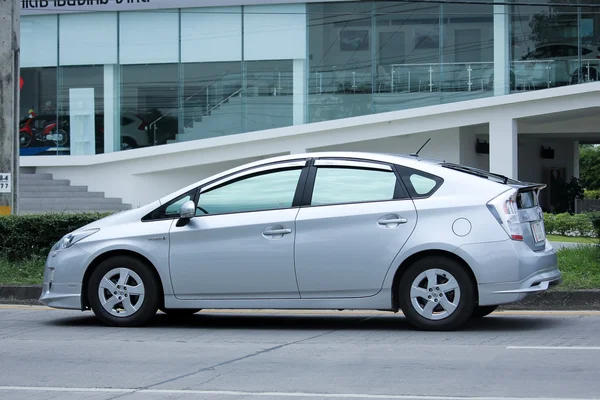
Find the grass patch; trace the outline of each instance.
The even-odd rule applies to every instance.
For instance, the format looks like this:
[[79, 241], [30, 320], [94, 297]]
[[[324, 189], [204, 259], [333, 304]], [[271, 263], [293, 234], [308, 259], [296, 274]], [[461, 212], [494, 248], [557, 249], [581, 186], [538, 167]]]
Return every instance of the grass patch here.
[[[586, 246], [588, 245], [569, 248], [564, 248], [558, 251], [558, 257], [559, 267], [563, 275], [563, 283], [554, 290], [570, 290], [593, 289], [600, 289], [600, 246]], [[28, 260], [19, 262], [10, 262], [0, 257], [0, 284], [11, 284], [15, 285], [34, 284], [41, 284], [43, 279], [43, 271], [45, 259], [40, 257], [33, 257]]]
[[557, 290], [600, 289], [600, 246], [579, 246], [572, 248], [564, 248], [558, 251], [558, 263], [563, 276], [563, 283], [555, 288]]
[[43, 280], [43, 272], [45, 261], [45, 259], [36, 256], [24, 261], [12, 262], [8, 261], [4, 258], [0, 258], [0, 284], [24, 285], [31, 284], [41, 284]]
[[599, 238], [581, 237], [564, 236], [558, 235], [547, 235], [547, 239], [552, 242], [561, 242], [578, 243], [595, 244], [599, 243]]

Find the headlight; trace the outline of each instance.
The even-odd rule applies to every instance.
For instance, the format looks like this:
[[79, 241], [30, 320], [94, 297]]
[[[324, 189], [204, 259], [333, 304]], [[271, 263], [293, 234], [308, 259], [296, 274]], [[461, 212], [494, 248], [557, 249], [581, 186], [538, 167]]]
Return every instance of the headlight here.
[[79, 231], [81, 232], [71, 233], [66, 235], [58, 242], [57, 242], [53, 248], [53, 250], [59, 250], [68, 248], [85, 238], [99, 231], [101, 229], [89, 229], [91, 230]]

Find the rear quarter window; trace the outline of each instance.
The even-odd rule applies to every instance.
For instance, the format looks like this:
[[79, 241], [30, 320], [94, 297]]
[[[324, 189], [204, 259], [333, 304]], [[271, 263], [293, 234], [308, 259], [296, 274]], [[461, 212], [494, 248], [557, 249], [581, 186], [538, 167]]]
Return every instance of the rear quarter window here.
[[443, 179], [441, 177], [417, 170], [404, 167], [398, 167], [399, 172], [405, 186], [406, 186], [409, 193], [412, 198], [425, 198], [429, 197], [435, 193], [443, 183]]

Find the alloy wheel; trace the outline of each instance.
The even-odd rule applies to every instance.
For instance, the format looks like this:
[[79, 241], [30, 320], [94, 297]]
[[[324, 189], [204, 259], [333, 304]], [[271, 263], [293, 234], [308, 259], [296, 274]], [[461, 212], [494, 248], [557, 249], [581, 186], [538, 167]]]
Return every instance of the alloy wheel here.
[[128, 268], [116, 268], [111, 270], [103, 276], [98, 287], [98, 295], [100, 303], [105, 310], [112, 315], [118, 317], [130, 317], [140, 309], [143, 304], [145, 296], [145, 289], [143, 281], [137, 273]]
[[442, 269], [427, 269], [421, 273], [413, 280], [410, 290], [410, 299], [413, 307], [416, 312], [423, 317], [429, 320], [439, 320], [447, 318], [454, 313], [460, 304], [461, 296], [461, 291], [458, 282], [453, 275]]

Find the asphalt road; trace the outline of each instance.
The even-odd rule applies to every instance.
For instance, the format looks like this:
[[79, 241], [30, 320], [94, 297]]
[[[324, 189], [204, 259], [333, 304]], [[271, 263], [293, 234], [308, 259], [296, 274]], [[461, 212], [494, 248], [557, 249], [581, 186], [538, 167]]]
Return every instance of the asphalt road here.
[[170, 399], [381, 399], [464, 399], [473, 397], [499, 399], [581, 399], [600, 398], [600, 312], [499, 312], [471, 324], [463, 331], [446, 333], [414, 331], [400, 314], [343, 312], [304, 313], [300, 312], [202, 312], [184, 321], [174, 322], [160, 313], [149, 327], [122, 329], [103, 327], [90, 313], [51, 310], [42, 307], [0, 306], [0, 400], [38, 399], [159, 400]]

